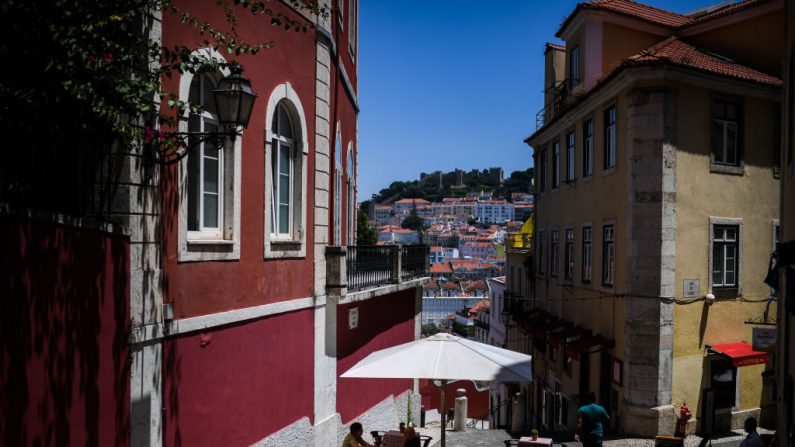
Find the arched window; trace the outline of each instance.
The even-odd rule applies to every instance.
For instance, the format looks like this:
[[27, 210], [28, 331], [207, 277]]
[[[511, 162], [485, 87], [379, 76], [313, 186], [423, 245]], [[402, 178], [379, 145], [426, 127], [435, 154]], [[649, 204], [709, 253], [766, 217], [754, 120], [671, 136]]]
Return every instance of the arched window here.
[[342, 245], [341, 213], [342, 187], [342, 167], [341, 163], [342, 141], [339, 121], [337, 124], [337, 131], [334, 150], [335, 151], [334, 180], [334, 194], [333, 237], [334, 239], [332, 245]]
[[[188, 219], [188, 230], [194, 238], [207, 238], [222, 239], [224, 224], [224, 149], [217, 147], [211, 140], [196, 145], [188, 157], [187, 185]], [[191, 105], [201, 106], [202, 112], [190, 114], [188, 121], [188, 132], [216, 132], [219, 126], [212, 93], [216, 83], [209, 74], [201, 74], [194, 77], [190, 84], [189, 101]]]
[[268, 100], [265, 117], [264, 190], [264, 258], [304, 257], [306, 253], [305, 227], [307, 207], [307, 161], [309, 152], [308, 135], [304, 110], [298, 95], [289, 83], [284, 83], [275, 87]]
[[271, 126], [272, 133], [271, 168], [272, 183], [270, 190], [271, 215], [270, 228], [271, 234], [277, 237], [291, 237], [293, 225], [293, 215], [295, 204], [293, 188], [294, 180], [294, 159], [293, 126], [288, 112], [284, 104], [279, 103], [273, 116]]
[[355, 172], [353, 142], [350, 142], [348, 146], [348, 154], [346, 166], [347, 178], [347, 222], [348, 236], [347, 245], [354, 245], [356, 238], [356, 222], [357, 224], [355, 193]]

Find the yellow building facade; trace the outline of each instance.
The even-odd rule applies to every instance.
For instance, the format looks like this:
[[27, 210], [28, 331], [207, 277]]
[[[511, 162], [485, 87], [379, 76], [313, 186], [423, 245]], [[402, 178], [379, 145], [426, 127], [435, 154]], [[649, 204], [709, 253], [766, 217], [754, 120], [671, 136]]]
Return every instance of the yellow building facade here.
[[572, 430], [580, 394], [591, 390], [610, 412], [612, 430], [649, 436], [673, 434], [680, 407], [686, 403], [694, 415], [688, 431], [715, 432], [740, 426], [752, 414], [770, 427], [775, 419], [774, 354], [753, 349], [754, 329], [770, 329], [777, 303], [768, 300], [771, 290], [763, 281], [779, 232], [779, 163], [783, 21], [781, 1], [748, 1], [683, 15], [624, 0], [580, 3], [557, 32], [566, 45], [546, 46], [545, 109], [539, 113], [537, 130], [525, 141], [533, 148], [536, 192], [534, 240], [533, 310], [515, 320], [532, 341], [537, 382], [527, 393], [529, 424], [551, 430]]

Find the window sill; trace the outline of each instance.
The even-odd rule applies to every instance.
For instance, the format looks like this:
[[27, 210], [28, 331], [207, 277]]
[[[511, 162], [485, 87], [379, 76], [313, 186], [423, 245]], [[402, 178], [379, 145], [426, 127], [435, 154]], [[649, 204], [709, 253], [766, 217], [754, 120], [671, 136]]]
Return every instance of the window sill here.
[[716, 173], [734, 175], [744, 175], [744, 167], [742, 164], [738, 166], [721, 164], [712, 162], [710, 164], [710, 173]]
[[615, 165], [604, 169], [602, 172], [602, 176], [605, 176], [614, 174], [616, 171], [616, 167]]
[[731, 300], [736, 299], [742, 297], [742, 295], [739, 288], [718, 288], [711, 290], [717, 300]]
[[187, 245], [230, 245], [234, 244], [234, 240], [220, 239], [191, 239], [187, 240]]
[[586, 176], [581, 177], [582, 184], [583, 183], [587, 183], [593, 181], [593, 175], [591, 174]]

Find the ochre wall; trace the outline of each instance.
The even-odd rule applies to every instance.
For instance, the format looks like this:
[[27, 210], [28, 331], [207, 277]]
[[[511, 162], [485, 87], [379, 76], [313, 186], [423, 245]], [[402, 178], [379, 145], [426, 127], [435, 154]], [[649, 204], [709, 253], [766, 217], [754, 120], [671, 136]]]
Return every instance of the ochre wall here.
[[[337, 376], [349, 369], [372, 352], [414, 340], [415, 322], [415, 289], [411, 289], [364, 301], [337, 306]], [[337, 377], [337, 409], [345, 425], [390, 395], [397, 395], [413, 388], [413, 381], [409, 379], [358, 379]], [[358, 307], [359, 323], [357, 328], [348, 330], [348, 310]]]
[[782, 42], [784, 42], [784, 20], [780, 10], [719, 28], [692, 35], [683, 36], [684, 40], [700, 48], [713, 51], [728, 57], [741, 64], [756, 68], [766, 73], [781, 77], [782, 71]]
[[637, 53], [661, 41], [663, 37], [653, 35], [645, 32], [605, 22], [603, 25], [602, 58], [602, 69], [605, 74], [611, 72], [620, 61]]
[[313, 333], [314, 312], [308, 309], [278, 315], [179, 337], [164, 342], [163, 361], [163, 376], [164, 388], [163, 403], [164, 445], [249, 445], [306, 416], [313, 417], [314, 359]]
[[0, 396], [0, 444], [6, 446], [129, 445], [130, 403], [130, 374], [128, 360], [129, 314], [129, 239], [124, 236], [37, 220], [0, 215], [0, 273]]
[[[699, 298], [710, 292], [709, 255], [710, 217], [742, 218], [742, 247], [741, 283], [743, 299], [762, 300], [770, 294], [770, 289], [762, 281], [767, 272], [769, 258], [773, 247], [773, 220], [778, 217], [778, 181], [773, 174], [773, 105], [772, 101], [745, 97], [744, 102], [744, 128], [745, 168], [742, 176], [710, 172], [710, 133], [703, 131], [711, 126], [711, 95], [719, 92], [680, 84], [676, 86], [678, 93], [678, 127], [676, 219], [676, 296], [681, 299], [684, 279], [700, 279]], [[746, 319], [761, 317], [766, 303], [751, 303], [730, 299], [707, 305], [702, 300], [693, 304], [675, 306], [674, 325], [673, 402], [678, 405], [686, 401], [695, 417], [699, 417], [701, 390], [709, 386], [709, 377], [703, 376], [705, 369], [704, 357], [706, 345], [743, 341], [751, 343], [753, 325], [743, 324]], [[739, 368], [739, 410], [758, 408], [770, 402], [761, 400], [763, 366]], [[769, 312], [773, 317], [776, 308], [774, 303]]]

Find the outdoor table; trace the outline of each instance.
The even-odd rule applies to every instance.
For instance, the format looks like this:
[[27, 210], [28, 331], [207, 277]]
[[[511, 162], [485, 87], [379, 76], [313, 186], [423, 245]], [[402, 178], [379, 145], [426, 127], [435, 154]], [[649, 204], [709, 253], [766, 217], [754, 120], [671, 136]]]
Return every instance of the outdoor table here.
[[403, 433], [397, 430], [391, 430], [383, 435], [382, 440], [382, 447], [403, 447], [405, 442], [405, 438]]
[[547, 446], [552, 446], [552, 438], [548, 438], [538, 437], [535, 441], [530, 437], [521, 437], [518, 444], [519, 447], [524, 447]]

